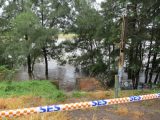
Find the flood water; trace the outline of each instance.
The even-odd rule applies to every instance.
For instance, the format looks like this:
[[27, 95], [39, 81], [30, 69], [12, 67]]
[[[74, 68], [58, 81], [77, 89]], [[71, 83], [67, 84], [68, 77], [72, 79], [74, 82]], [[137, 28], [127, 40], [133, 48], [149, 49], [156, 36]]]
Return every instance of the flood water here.
[[[78, 78], [85, 77], [88, 75], [86, 75], [82, 72], [81, 71], [77, 72], [75, 71], [75, 67], [73, 65], [67, 64], [63, 65], [59, 65], [57, 61], [52, 59], [49, 59], [48, 62], [48, 79], [52, 81], [58, 81], [59, 87], [61, 90], [70, 91], [74, 90], [76, 85], [76, 79]], [[45, 64], [42, 58], [41, 61], [42, 62], [37, 62], [34, 67], [34, 71], [32, 77], [30, 77], [27, 70], [27, 66], [22, 66], [20, 69], [17, 73], [15, 79], [18, 80], [32, 80], [30, 79], [39, 80], [44, 80], [46, 79], [45, 72]], [[145, 77], [144, 72], [141, 72], [139, 78], [140, 76], [140, 82], [144, 83], [145, 79]], [[127, 73], [124, 73], [123, 75], [123, 79], [127, 81], [128, 80], [128, 76]], [[57, 41], [57, 45], [58, 44], [65, 40], [66, 39], [60, 39]], [[76, 50], [74, 54], [81, 54], [81, 52], [80, 50]], [[66, 57], [70, 54], [69, 53], [65, 53], [64, 56], [64, 58], [68, 58]], [[156, 74], [153, 74], [153, 78], [155, 78]], [[72, 54], [74, 53], [71, 53]], [[160, 80], [160, 77], [159, 78]]]
[[[76, 78], [84, 76], [82, 73], [83, 72], [75, 72], [75, 67], [72, 65], [66, 64], [62, 66], [63, 65], [59, 65], [57, 61], [52, 59], [51, 58], [48, 62], [48, 79], [51, 80], [55, 81], [55, 80], [59, 82], [59, 87], [61, 90], [70, 91], [74, 89], [75, 89], [76, 83]], [[30, 77], [27, 70], [27, 66], [22, 66], [18, 72], [17, 73], [15, 78], [18, 80], [28, 80], [32, 79], [39, 80], [44, 80], [46, 79], [45, 74], [45, 66], [44, 61], [40, 61], [42, 62], [37, 62], [34, 67], [34, 71], [32, 77]]]
[[[67, 64], [63, 65], [59, 65], [57, 61], [50, 58], [48, 60], [48, 80], [54, 81], [58, 81], [59, 87], [59, 89], [67, 91], [71, 91], [75, 89], [76, 83], [76, 78], [82, 77], [85, 76], [81, 71], [77, 72], [75, 72], [75, 67], [73, 65]], [[43, 58], [39, 61], [41, 62], [37, 62], [34, 67], [34, 71], [32, 77], [28, 75], [27, 66], [22, 66], [18, 72], [17, 73], [15, 78], [17, 79], [15, 80], [29, 80], [33, 79], [38, 80], [46, 80], [45, 71], [45, 64]], [[67, 40], [64, 38], [59, 38], [57, 42], [56, 43], [57, 45], [61, 43], [61, 42]], [[68, 53], [64, 53], [64, 58], [65, 58], [69, 55]], [[80, 54], [81, 53], [76, 51], [76, 54]]]

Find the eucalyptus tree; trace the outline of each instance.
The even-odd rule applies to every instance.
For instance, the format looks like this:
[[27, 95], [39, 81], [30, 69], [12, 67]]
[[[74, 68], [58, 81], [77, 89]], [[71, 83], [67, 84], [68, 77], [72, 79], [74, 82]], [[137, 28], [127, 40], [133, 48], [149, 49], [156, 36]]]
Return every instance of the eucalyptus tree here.
[[[123, 15], [127, 15], [128, 22], [127, 35], [126, 46], [125, 55], [126, 53], [125, 61], [126, 67], [128, 74], [128, 78], [133, 80], [133, 88], [137, 88], [139, 80], [139, 74], [142, 69], [146, 66], [146, 82], [148, 82], [148, 77], [150, 82], [151, 80], [153, 71], [158, 71], [159, 69], [157, 66], [158, 55], [159, 53], [157, 49], [160, 47], [155, 45], [157, 45], [157, 40], [158, 40], [155, 33], [159, 29], [157, 29], [159, 25], [157, 23], [153, 22], [158, 15], [159, 8], [159, 1], [150, 1], [146, 2], [145, 0], [144, 1], [126, 0], [128, 1], [120, 0], [116, 1], [106, 0], [101, 5], [102, 9], [101, 12], [102, 13], [105, 20], [104, 21], [104, 25], [105, 27], [104, 32], [107, 44], [112, 44], [115, 42], [120, 42], [120, 33], [121, 29], [120, 28], [121, 18]], [[147, 64], [143, 64], [146, 58], [148, 55], [148, 59]], [[112, 51], [111, 57], [114, 61], [114, 59], [112, 55], [115, 53]], [[149, 41], [150, 45], [151, 46], [147, 47], [146, 47]], [[152, 68], [148, 67], [152, 64]], [[151, 71], [150, 72], [147, 70], [151, 69]], [[110, 53], [110, 50], [107, 51]], [[148, 73], [150, 73], [149, 77]], [[149, 53], [148, 51], [149, 48]]]
[[2, 15], [1, 15], [4, 20], [5, 18], [5, 30], [9, 30], [7, 31], [11, 30], [11, 27], [10, 20], [14, 19], [17, 15], [23, 11], [24, 7], [24, 5], [23, 0], [2, 0], [1, 3], [2, 8], [1, 6], [2, 10], [1, 8], [2, 12]]
[[[70, 30], [77, 35], [72, 41], [66, 41], [61, 45], [65, 48], [66, 52], [71, 52], [72, 54], [73, 55], [69, 56], [69, 61], [75, 64], [76, 65], [81, 65], [81, 67], [91, 74], [93, 75], [99, 72], [104, 70], [105, 66], [105, 65], [103, 62], [102, 50], [102, 46], [101, 41], [102, 43], [102, 37], [100, 36], [103, 22], [103, 20], [101, 16], [96, 9], [92, 7], [90, 3], [84, 0], [80, 1], [76, 0], [74, 4], [74, 8], [75, 12], [72, 26]], [[79, 53], [75, 51], [80, 51], [80, 55]]]
[[122, 21], [121, 20], [122, 12], [124, 12], [120, 9], [122, 9], [121, 3], [120, 5], [119, 1], [105, 0], [107, 1], [102, 2], [101, 4], [101, 8], [100, 13], [102, 14], [104, 23], [103, 30], [103, 38], [105, 39], [103, 45], [104, 45], [105, 53], [106, 57], [107, 55], [107, 60], [106, 60], [108, 68], [106, 69], [110, 70], [114, 70], [115, 71], [117, 67], [117, 61], [115, 60], [116, 58], [119, 54], [119, 52], [117, 48], [117, 45], [120, 41], [120, 35], [121, 27], [120, 25]]
[[[32, 74], [32, 69], [31, 65], [32, 61], [30, 60], [32, 60], [32, 56], [31, 56], [34, 51], [33, 46], [34, 40], [32, 39], [33, 33], [34, 33], [36, 29], [38, 29], [40, 25], [39, 26], [39, 21], [35, 14], [29, 11], [25, 11], [27, 12], [23, 12], [16, 16], [16, 18], [12, 20], [13, 33], [14, 37], [14, 42], [13, 40], [14, 44], [12, 45], [16, 45], [17, 48], [21, 48], [21, 54], [22, 52], [21, 56], [27, 56], [28, 73]], [[20, 43], [20, 47], [19, 45]]]
[[4, 26], [5, 22], [5, 18], [4, 20], [0, 15], [0, 49], [1, 47], [0, 52], [0, 65], [4, 65], [5, 64], [5, 60], [3, 54], [5, 50], [5, 46], [6, 46], [4, 42], [6, 41], [4, 41], [3, 32], [4, 28], [5, 24]]
[[[157, 40], [159, 39], [157, 36], [158, 29], [156, 29], [160, 26], [157, 24], [159, 20], [156, 20], [158, 15], [157, 12], [157, 7], [160, 6], [159, 2], [157, 1], [148, 1], [147, 3], [144, 1], [131, 1], [130, 10], [129, 22], [130, 22], [129, 27], [129, 29], [130, 27], [128, 36], [132, 39], [130, 45], [129, 51], [130, 51], [128, 55], [129, 59], [129, 69], [128, 74], [129, 72], [129, 76], [133, 81], [135, 78], [135, 87], [136, 89], [138, 84], [139, 72], [144, 68], [142, 67], [146, 66], [145, 72], [146, 76], [145, 80], [146, 84], [147, 82], [152, 83], [152, 77], [153, 71], [156, 71], [152, 68], [157, 68], [154, 66], [157, 66], [157, 62], [156, 62], [158, 57], [156, 56], [159, 54], [158, 51]], [[147, 58], [148, 58], [147, 63], [144, 64], [144, 60]], [[148, 48], [147, 46], [148, 42], [150, 44]], [[148, 75], [149, 72], [149, 77]]]
[[[59, 1], [55, 0], [32, 0], [33, 6], [33, 10], [40, 20], [41, 25], [41, 29], [40, 31], [41, 35], [37, 38], [42, 40], [39, 42], [44, 44], [40, 44], [40, 48], [42, 49], [45, 62], [45, 73], [47, 77], [48, 75], [48, 55], [50, 55], [50, 53], [52, 57], [58, 54], [60, 53], [57, 53], [54, 55], [51, 53], [55, 53], [54, 51], [55, 45], [56, 47], [54, 40], [56, 40], [57, 36], [58, 30], [63, 29], [68, 23], [69, 25], [69, 14], [70, 10], [69, 5], [69, 0], [62, 1], [62, 0]], [[49, 38], [47, 37], [52, 38], [52, 42]], [[52, 31], [52, 35], [51, 33]]]
[[[15, 55], [19, 55], [19, 51], [21, 51], [19, 48], [18, 50], [16, 46], [20, 45], [17, 42], [17, 45], [15, 44], [17, 41], [14, 42], [13, 38], [14, 34], [11, 34], [13, 30], [13, 27], [11, 21], [12, 20], [23, 11], [24, 7], [23, 0], [2, 0], [0, 6], [1, 4], [1, 27], [0, 31], [2, 35], [3, 41], [3, 45], [1, 46], [3, 46], [7, 45], [6, 46], [3, 50], [4, 50], [3, 56], [5, 57], [5, 61], [9, 61], [11, 60], [13, 64], [19, 63], [18, 62], [16, 58], [17, 57], [19, 57]], [[13, 56], [10, 55], [12, 54]], [[9, 58], [7, 57], [10, 56]]]
[[[0, 16], [0, 39], [1, 51], [0, 49], [1, 53], [0, 52], [1, 59], [0, 57], [1, 65], [4, 65], [12, 67], [10, 65], [11, 59], [10, 57], [10, 59], [8, 58], [9, 54], [6, 54], [6, 48], [8, 47], [11, 40], [11, 37], [9, 33], [11, 31], [11, 27], [10, 20], [14, 18], [16, 16], [18, 9], [17, 3], [16, 1], [2, 0], [0, 2], [0, 9], [1, 7]], [[12, 62], [14, 62], [13, 58], [12, 57]]]
[[[155, 18], [151, 21], [153, 21], [152, 32], [152, 37], [153, 35], [152, 42], [153, 40], [152, 45], [152, 49], [150, 51], [150, 55], [152, 58], [151, 60], [150, 58], [150, 63], [147, 64], [151, 64], [151, 65], [148, 78], [148, 82], [150, 83], [154, 82], [155, 84], [157, 83], [160, 72], [160, 63], [159, 65], [160, 61], [160, 57], [159, 59], [160, 53], [160, 35], [159, 37], [160, 31], [160, 16], [155, 16]], [[156, 73], [156, 76], [153, 82], [153, 74]]]
[[[147, 70], [150, 65], [150, 60], [152, 57], [153, 41], [155, 41], [154, 24], [154, 18], [150, 15], [155, 13], [153, 13], [148, 12], [151, 11], [148, 9], [152, 8], [156, 1], [152, 2], [153, 1], [148, 1], [146, 4], [145, 0], [140, 1], [128, 0], [130, 1], [125, 1], [124, 3], [126, 7], [125, 8], [127, 13], [128, 23], [128, 29], [126, 45], [127, 45], [126, 52], [126, 57], [128, 77], [130, 80], [131, 78], [133, 83], [133, 87], [135, 90], [138, 86], [139, 80], [139, 75], [140, 73], [143, 69], [146, 64], [144, 64], [145, 58], [146, 60], [146, 55], [148, 56], [147, 67], [146, 66]], [[150, 43], [149, 52], [148, 51], [145, 46], [149, 43], [148, 42]], [[148, 76], [148, 74], [146, 71], [146, 75]], [[146, 78], [146, 82], [147, 80], [149, 78]], [[154, 65], [155, 66], [153, 63], [152, 66]]]

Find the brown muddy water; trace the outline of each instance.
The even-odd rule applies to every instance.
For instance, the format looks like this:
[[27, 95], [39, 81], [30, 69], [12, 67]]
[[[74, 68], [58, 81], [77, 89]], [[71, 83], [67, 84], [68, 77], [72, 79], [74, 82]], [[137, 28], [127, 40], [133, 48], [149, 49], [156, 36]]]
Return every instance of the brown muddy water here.
[[[71, 91], [75, 89], [76, 85], [76, 79], [84, 76], [84, 75], [81, 71], [77, 72], [76, 72], [75, 68], [76, 69], [73, 65], [68, 64], [62, 65], [64, 66], [57, 64], [59, 63], [55, 60], [51, 59], [48, 62], [48, 80], [54, 81], [58, 81], [59, 87], [59, 89], [67, 91]], [[45, 66], [44, 61], [40, 61], [42, 62], [37, 62], [34, 67], [34, 71], [32, 76], [29, 75], [27, 71], [27, 66], [22, 66], [18, 72], [17, 73], [15, 79], [18, 80], [32, 80], [30, 79], [39, 80], [44, 80], [46, 79], [45, 72]]]

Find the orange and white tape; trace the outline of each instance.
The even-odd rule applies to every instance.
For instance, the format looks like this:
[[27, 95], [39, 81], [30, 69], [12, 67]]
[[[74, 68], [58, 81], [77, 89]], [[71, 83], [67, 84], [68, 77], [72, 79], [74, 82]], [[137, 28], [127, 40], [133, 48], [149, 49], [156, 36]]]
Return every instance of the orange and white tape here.
[[0, 111], [0, 119], [7, 118], [18, 117], [23, 115], [27, 115], [35, 113], [53, 112], [60, 111], [66, 111], [79, 109], [83, 109], [93, 107], [103, 106], [115, 104], [119, 104], [124, 103], [133, 102], [145, 100], [160, 98], [160, 93], [157, 93], [155, 94], [142, 95], [136, 96], [132, 96], [128, 97], [120, 98], [111, 99], [99, 100], [84, 102], [76, 103], [64, 104], [56, 105], [44, 106], [29, 108], [20, 109], [4, 111]]
[[37, 109], [35, 108], [25, 108], [23, 109], [10, 110], [6, 111], [0, 111], [0, 119], [6, 118], [19, 117], [24, 115], [28, 115], [33, 113], [37, 113]]

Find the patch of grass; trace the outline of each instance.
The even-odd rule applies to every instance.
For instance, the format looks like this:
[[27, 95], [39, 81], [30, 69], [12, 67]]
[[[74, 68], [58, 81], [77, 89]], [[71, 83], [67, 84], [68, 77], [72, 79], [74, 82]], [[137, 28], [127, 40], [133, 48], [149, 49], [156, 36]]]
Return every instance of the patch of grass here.
[[160, 115], [160, 110], [153, 110], [155, 113], [159, 113]]
[[129, 112], [127, 107], [122, 107], [118, 108], [115, 112], [119, 114], [120, 115], [127, 115]]
[[55, 113], [49, 113], [39, 114], [35, 114], [27, 116], [20, 117], [15, 120], [69, 120], [70, 119], [68, 114], [65, 112], [57, 112]]
[[[51, 99], [41, 98], [43, 97], [29, 96], [18, 96], [20, 97], [4, 98], [0, 98], [0, 110], [7, 110], [12, 109], [10, 110], [21, 108], [27, 108], [39, 106], [43, 106], [55, 104], [57, 102], [52, 101], [48, 101]], [[70, 120], [70, 117], [67, 112], [54, 112], [50, 113], [46, 113], [25, 115], [17, 118], [5, 119], [3, 120], [12, 120], [10, 119], [19, 120]]]
[[125, 116], [130, 115], [136, 120], [141, 119], [144, 115], [144, 113], [140, 111], [129, 111], [127, 107], [118, 107], [118, 109], [112, 112], [114, 112], [118, 114], [118, 115]]
[[81, 97], [85, 97], [86, 95], [86, 93], [84, 92], [75, 91], [72, 93], [72, 97], [80, 98]]
[[160, 89], [154, 89], [152, 90], [124, 90], [120, 92], [120, 97], [126, 97], [136, 95], [134, 96], [138, 95], [142, 95], [149, 94], [159, 93], [160, 91]]
[[153, 100], [149, 100], [151, 101], [142, 101], [141, 104], [146, 107], [150, 107], [155, 104], [155, 101]]
[[59, 100], [64, 100], [65, 98], [65, 97], [64, 93], [56, 88], [56, 86], [52, 85], [49, 81], [45, 80], [40, 80], [42, 81], [38, 80], [31, 80], [33, 81], [28, 81], [14, 82], [16, 81], [8, 82], [1, 82], [0, 85], [0, 98], [9, 97], [21, 96], [26, 95], [41, 97], [52, 99]]
[[97, 91], [95, 92], [88, 92], [88, 96], [93, 99], [108, 99], [112, 97], [112, 93], [114, 92], [102, 91]]
[[141, 119], [139, 120], [141, 120], [144, 115], [144, 113], [140, 111], [132, 111], [131, 113], [133, 116], [135, 120]]

